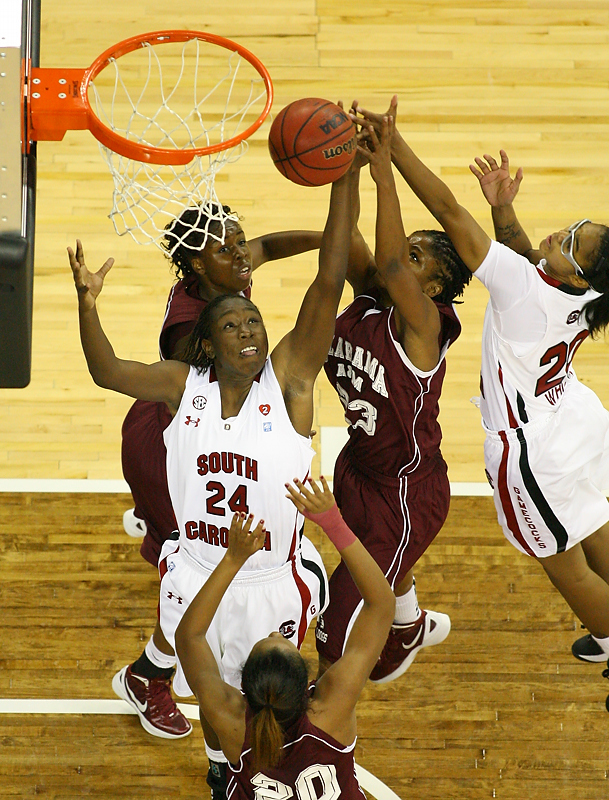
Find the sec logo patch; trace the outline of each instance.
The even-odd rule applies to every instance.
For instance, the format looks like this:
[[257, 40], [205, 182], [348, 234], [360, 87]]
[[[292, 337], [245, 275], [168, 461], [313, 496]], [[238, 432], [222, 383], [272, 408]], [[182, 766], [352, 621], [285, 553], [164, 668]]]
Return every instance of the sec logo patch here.
[[194, 408], [198, 410], [202, 410], [205, 406], [207, 401], [205, 397], [203, 396], [196, 396], [193, 400], [193, 404]]

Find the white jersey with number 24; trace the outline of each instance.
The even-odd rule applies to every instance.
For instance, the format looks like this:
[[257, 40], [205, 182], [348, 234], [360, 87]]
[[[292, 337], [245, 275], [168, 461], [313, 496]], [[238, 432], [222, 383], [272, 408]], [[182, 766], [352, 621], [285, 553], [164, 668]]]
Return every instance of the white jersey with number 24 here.
[[238, 416], [222, 420], [220, 389], [213, 367], [201, 374], [191, 366], [178, 412], [164, 433], [167, 455], [168, 486], [180, 533], [180, 545], [192, 559], [208, 569], [215, 567], [226, 551], [229, 529], [234, 512], [242, 512], [254, 514], [254, 525], [262, 518], [268, 532], [264, 548], [247, 560], [243, 571], [271, 569], [284, 565], [297, 552], [303, 519], [286, 495], [285, 484], [297, 477], [303, 481], [309, 475], [313, 451], [309, 439], [296, 432], [289, 418], [282, 393], [269, 358], [254, 382]]

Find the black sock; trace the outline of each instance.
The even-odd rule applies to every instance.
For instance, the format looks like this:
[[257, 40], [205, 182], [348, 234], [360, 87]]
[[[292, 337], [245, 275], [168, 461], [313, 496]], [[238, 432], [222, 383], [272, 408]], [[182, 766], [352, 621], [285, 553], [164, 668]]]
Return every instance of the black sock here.
[[160, 678], [167, 680], [171, 678], [174, 671], [174, 667], [165, 668], [161, 668], [152, 663], [144, 650], [140, 656], [131, 666], [131, 671], [137, 675], [150, 679]]
[[206, 780], [207, 784], [214, 790], [217, 792], [226, 792], [227, 782], [226, 771], [227, 767], [226, 763], [212, 761], [210, 758], [209, 763], [209, 768]]

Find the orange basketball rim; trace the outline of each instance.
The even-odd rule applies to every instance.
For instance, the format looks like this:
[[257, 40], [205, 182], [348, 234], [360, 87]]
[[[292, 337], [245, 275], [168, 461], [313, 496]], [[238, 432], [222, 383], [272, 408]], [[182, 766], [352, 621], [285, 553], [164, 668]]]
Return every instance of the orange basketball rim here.
[[[273, 100], [273, 88], [269, 72], [255, 55], [239, 44], [220, 36], [211, 33], [186, 30], [165, 30], [131, 37], [107, 49], [86, 69], [44, 68], [32, 68], [27, 89], [26, 123], [28, 128], [26, 141], [61, 141], [68, 130], [88, 130], [107, 148], [127, 158], [149, 164], [181, 165], [188, 164], [193, 158], [212, 154], [234, 147], [253, 134], [262, 124], [270, 111]], [[160, 147], [131, 141], [117, 133], [102, 122], [92, 109], [88, 96], [90, 84], [103, 70], [122, 56], [143, 47], [191, 41], [195, 39], [213, 44], [238, 54], [251, 64], [264, 81], [266, 101], [262, 112], [250, 126], [229, 139], [201, 147]]]

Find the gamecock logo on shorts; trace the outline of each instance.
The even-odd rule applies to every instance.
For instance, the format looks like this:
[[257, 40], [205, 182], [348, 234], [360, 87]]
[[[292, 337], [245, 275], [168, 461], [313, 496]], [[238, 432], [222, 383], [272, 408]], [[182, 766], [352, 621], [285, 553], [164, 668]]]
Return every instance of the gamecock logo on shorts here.
[[289, 620], [279, 625], [279, 631], [284, 638], [289, 639], [293, 637], [296, 632], [296, 624], [294, 620]]
[[206, 405], [207, 399], [203, 396], [196, 396], [193, 400], [193, 404], [194, 408], [198, 410], [202, 410]]

